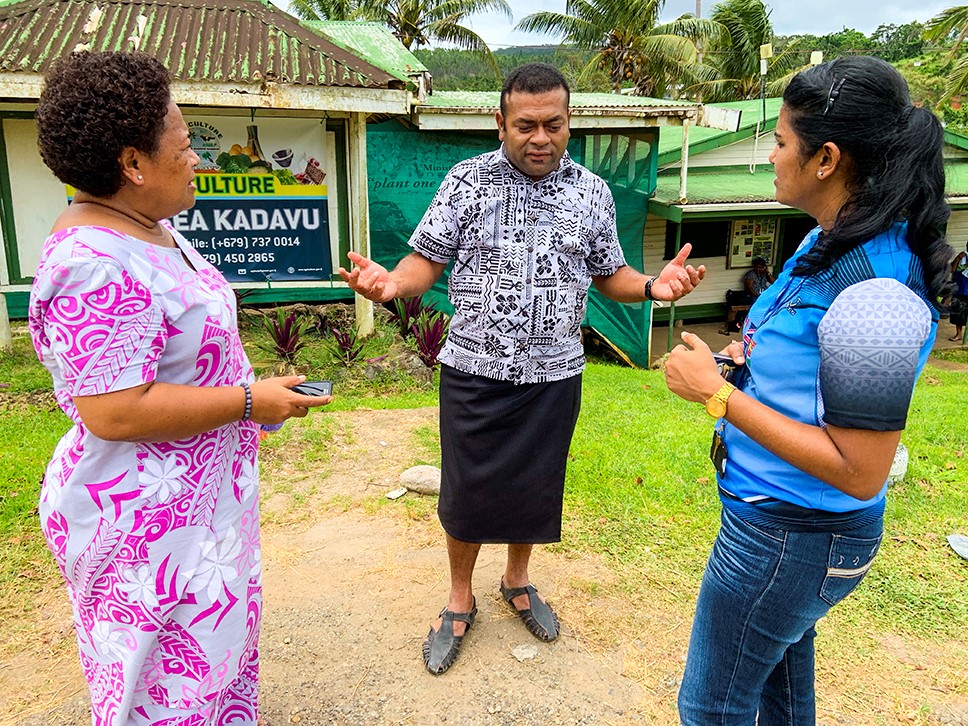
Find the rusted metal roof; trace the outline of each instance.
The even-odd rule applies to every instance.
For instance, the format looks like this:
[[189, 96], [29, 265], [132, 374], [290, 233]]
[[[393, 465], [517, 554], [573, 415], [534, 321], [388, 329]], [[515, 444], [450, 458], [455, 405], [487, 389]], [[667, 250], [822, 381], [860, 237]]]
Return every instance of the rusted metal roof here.
[[176, 80], [215, 83], [256, 83], [269, 82], [310, 86], [333, 86], [355, 88], [403, 88], [399, 79], [327, 39], [300, 26], [295, 18], [261, 0], [23, 0], [0, 5], [0, 72], [44, 73], [53, 61], [75, 50], [142, 51], [156, 57], [169, 68]]

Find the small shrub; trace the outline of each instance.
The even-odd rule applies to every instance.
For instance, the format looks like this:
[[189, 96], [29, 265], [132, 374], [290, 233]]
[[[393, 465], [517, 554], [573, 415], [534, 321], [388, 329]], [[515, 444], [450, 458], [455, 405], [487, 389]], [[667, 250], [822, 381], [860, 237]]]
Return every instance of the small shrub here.
[[347, 368], [360, 359], [364, 348], [364, 343], [360, 340], [356, 327], [350, 326], [347, 333], [335, 327], [331, 328], [332, 337], [326, 339], [325, 344], [335, 359]]
[[427, 367], [434, 368], [438, 363], [437, 358], [446, 340], [448, 329], [448, 319], [445, 314], [432, 308], [425, 308], [420, 314], [412, 326], [412, 331], [416, 343], [418, 356]]
[[275, 309], [275, 318], [268, 316], [264, 319], [264, 325], [270, 337], [271, 344], [259, 346], [287, 364], [294, 365], [297, 354], [306, 344], [305, 332], [309, 326], [309, 321], [302, 319], [296, 311], [290, 311], [287, 315], [281, 307]]
[[432, 306], [424, 306], [420, 296], [404, 298], [395, 298], [393, 302], [395, 310], [394, 318], [398, 324], [401, 336], [405, 338], [412, 333], [412, 329], [421, 312], [426, 309], [433, 309]]

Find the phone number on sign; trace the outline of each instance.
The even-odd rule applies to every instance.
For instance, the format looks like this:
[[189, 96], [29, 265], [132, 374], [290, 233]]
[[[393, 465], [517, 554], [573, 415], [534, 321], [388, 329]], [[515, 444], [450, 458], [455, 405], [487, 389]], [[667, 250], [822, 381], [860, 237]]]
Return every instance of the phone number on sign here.
[[217, 249], [236, 250], [262, 249], [275, 247], [284, 248], [292, 248], [301, 246], [300, 236], [257, 236], [255, 237], [230, 237], [203, 239], [196, 238], [192, 240], [194, 247], [200, 251], [204, 251]]
[[211, 264], [217, 267], [223, 264], [266, 263], [271, 263], [275, 262], [275, 254], [271, 252], [262, 252], [258, 253], [229, 253], [224, 255], [217, 253], [202, 253], [202, 256]]

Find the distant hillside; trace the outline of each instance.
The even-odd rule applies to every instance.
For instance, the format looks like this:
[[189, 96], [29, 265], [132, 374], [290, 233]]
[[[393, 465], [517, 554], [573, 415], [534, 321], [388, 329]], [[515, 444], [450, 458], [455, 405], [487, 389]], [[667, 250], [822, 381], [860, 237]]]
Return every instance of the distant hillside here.
[[574, 46], [560, 46], [556, 44], [554, 45], [513, 46], [504, 48], [494, 51], [494, 54], [498, 56], [507, 55], [531, 55], [535, 56], [542, 55], [549, 55], [553, 56], [561, 50], [574, 50]]
[[576, 79], [593, 56], [591, 52], [556, 46], [543, 45], [539, 46], [515, 46], [499, 50], [494, 53], [501, 76], [496, 75], [492, 67], [479, 55], [466, 51], [451, 49], [416, 50], [415, 55], [430, 71], [433, 77], [433, 89], [448, 91], [500, 91], [503, 77], [516, 67], [531, 62], [544, 62], [559, 68], [568, 80], [573, 90], [583, 92], [608, 91], [609, 87], [605, 75], [599, 72], [594, 73], [591, 78], [579, 84]]

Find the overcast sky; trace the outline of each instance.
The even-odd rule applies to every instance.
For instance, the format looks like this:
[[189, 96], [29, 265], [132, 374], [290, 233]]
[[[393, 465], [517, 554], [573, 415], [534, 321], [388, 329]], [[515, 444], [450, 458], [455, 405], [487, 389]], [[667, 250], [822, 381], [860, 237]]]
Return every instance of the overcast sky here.
[[[850, 27], [869, 35], [881, 24], [902, 24], [917, 20], [923, 23], [945, 8], [960, 4], [954, 0], [777, 0], [767, 3], [775, 32], [782, 35], [806, 33], [822, 35]], [[509, 0], [515, 19], [512, 23], [497, 15], [472, 15], [469, 25], [494, 49], [514, 45], [555, 43], [560, 39], [512, 31], [513, 25], [526, 15], [543, 10], [564, 12], [565, 0]], [[662, 20], [671, 20], [686, 12], [695, 13], [697, 0], [667, 0]], [[715, 3], [710, 0], [701, 0], [701, 15], [707, 17]]]

